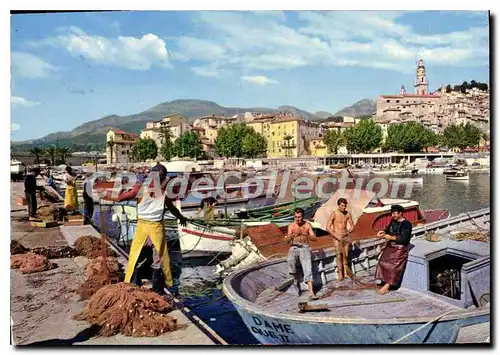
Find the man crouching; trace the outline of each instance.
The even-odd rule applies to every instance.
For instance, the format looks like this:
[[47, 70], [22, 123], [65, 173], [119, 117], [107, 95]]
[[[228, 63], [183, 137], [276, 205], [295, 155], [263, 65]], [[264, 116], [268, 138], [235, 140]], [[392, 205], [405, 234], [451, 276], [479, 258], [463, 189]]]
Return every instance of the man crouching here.
[[304, 212], [302, 208], [296, 208], [294, 215], [295, 221], [289, 225], [287, 234], [284, 239], [292, 245], [288, 253], [287, 261], [290, 275], [293, 275], [296, 285], [298, 294], [300, 297], [301, 289], [296, 266], [299, 261], [303, 270], [304, 282], [308, 283], [309, 300], [314, 300], [319, 298], [314, 294], [313, 287], [311, 249], [309, 245], [309, 241], [318, 239], [315, 235], [310, 224], [303, 220]]

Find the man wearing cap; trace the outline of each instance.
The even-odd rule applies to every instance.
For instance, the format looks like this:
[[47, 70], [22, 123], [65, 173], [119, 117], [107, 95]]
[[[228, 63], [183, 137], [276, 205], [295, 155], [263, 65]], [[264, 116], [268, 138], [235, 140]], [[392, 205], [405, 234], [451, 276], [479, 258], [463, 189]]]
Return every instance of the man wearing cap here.
[[[165, 207], [167, 207], [183, 226], [186, 224], [186, 219], [173, 204], [166, 194], [166, 178], [167, 172], [165, 167], [158, 163], [152, 170], [149, 177], [144, 184], [137, 182], [135, 186], [130, 190], [122, 193], [115, 199], [117, 202], [137, 198], [138, 202], [137, 209], [138, 221], [132, 244], [130, 249], [129, 260], [126, 271], [125, 282], [130, 282], [140, 286], [142, 283], [142, 270], [147, 258], [142, 251], [144, 246], [152, 248], [153, 256], [152, 271], [152, 289], [160, 295], [164, 295], [164, 287], [166, 283], [169, 287], [173, 286], [173, 280], [171, 268], [171, 264], [166, 241], [163, 222], [164, 218]], [[156, 196], [155, 191], [160, 192], [159, 186], [155, 185], [161, 183], [161, 196]]]
[[400, 205], [391, 205], [392, 220], [384, 230], [377, 233], [377, 237], [389, 240], [385, 247], [378, 262], [376, 270], [375, 278], [382, 281], [382, 287], [376, 293], [383, 294], [388, 293], [391, 286], [399, 286], [402, 275], [407, 263], [409, 250], [409, 245], [412, 234], [412, 226], [410, 222], [403, 217], [404, 208]]

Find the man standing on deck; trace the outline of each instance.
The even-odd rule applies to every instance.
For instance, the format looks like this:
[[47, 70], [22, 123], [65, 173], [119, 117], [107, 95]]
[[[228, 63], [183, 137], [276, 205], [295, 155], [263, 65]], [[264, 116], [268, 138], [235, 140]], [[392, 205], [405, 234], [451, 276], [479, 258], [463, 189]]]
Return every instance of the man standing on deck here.
[[210, 221], [214, 219], [214, 214], [216, 203], [217, 205], [217, 200], [213, 197], [212, 196], [208, 196], [208, 197], [202, 199], [199, 209], [196, 214], [197, 216], [203, 209], [204, 215], [204, 220], [205, 222]]
[[407, 263], [409, 250], [409, 245], [412, 234], [412, 226], [410, 222], [403, 217], [404, 208], [400, 205], [392, 205], [391, 210], [393, 218], [389, 224], [384, 230], [377, 233], [377, 237], [389, 240], [385, 247], [378, 262], [376, 270], [375, 278], [381, 280], [383, 286], [376, 292], [380, 294], [385, 294], [389, 292], [390, 286], [398, 286], [401, 280], [401, 277]]
[[[130, 249], [129, 260], [126, 271], [125, 282], [131, 282], [139, 286], [142, 284], [142, 267], [147, 259], [141, 252], [144, 246], [152, 248], [153, 256], [152, 271], [152, 287], [154, 291], [163, 296], [165, 283], [170, 287], [173, 286], [173, 280], [171, 268], [171, 263], [168, 251], [163, 224], [165, 207], [167, 207], [180, 222], [181, 225], [186, 226], [186, 219], [173, 204], [165, 192], [166, 188], [166, 177], [167, 173], [166, 169], [163, 165], [159, 164], [152, 169], [151, 174], [159, 176], [162, 196], [157, 196], [148, 188], [155, 184], [154, 176], [149, 186], [144, 186], [139, 182], [130, 190], [122, 193], [115, 199], [117, 202], [138, 197], [138, 204], [137, 209], [138, 221], [132, 244]], [[137, 196], [141, 189], [142, 185], [142, 195]]]
[[42, 187], [37, 185], [36, 178], [40, 173], [40, 168], [35, 167], [30, 169], [25, 178], [24, 183], [25, 197], [27, 202], [28, 208], [29, 220], [34, 221], [38, 220], [36, 215], [37, 211], [37, 207], [36, 192], [42, 190]]
[[287, 259], [289, 272], [294, 278], [296, 285], [298, 294], [300, 297], [301, 290], [297, 272], [297, 263], [300, 262], [303, 272], [303, 281], [308, 284], [309, 300], [314, 300], [319, 298], [314, 294], [313, 287], [312, 262], [311, 253], [311, 249], [309, 245], [309, 241], [318, 239], [315, 235], [310, 224], [303, 219], [304, 213], [303, 208], [296, 208], [294, 215], [295, 221], [289, 225], [287, 234], [284, 239], [291, 244]]
[[[352, 273], [348, 265], [349, 239], [349, 234], [354, 227], [351, 215], [346, 209], [347, 205], [347, 200], [344, 198], [339, 198], [337, 202], [338, 209], [333, 212], [327, 224], [327, 228], [334, 241], [334, 245], [336, 252], [337, 266], [339, 281], [342, 281], [346, 277], [352, 278]], [[347, 223], [351, 224], [348, 229]]]

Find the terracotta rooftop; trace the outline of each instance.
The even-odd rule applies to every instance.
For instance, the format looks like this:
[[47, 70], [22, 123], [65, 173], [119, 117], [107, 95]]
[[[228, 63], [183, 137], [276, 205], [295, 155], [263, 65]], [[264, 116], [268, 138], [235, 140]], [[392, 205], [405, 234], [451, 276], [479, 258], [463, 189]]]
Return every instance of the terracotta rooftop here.
[[126, 135], [128, 135], [134, 137], [138, 137], [140, 136], [134, 133], [125, 132], [125, 131], [118, 129], [112, 129], [113, 132], [117, 134]]

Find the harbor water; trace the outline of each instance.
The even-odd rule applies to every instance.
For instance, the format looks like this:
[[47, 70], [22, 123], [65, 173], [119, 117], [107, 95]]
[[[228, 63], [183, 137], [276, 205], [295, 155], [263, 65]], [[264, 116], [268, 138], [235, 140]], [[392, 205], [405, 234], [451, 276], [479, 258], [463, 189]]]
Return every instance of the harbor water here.
[[[229, 344], [259, 344], [247, 329], [234, 307], [224, 296], [221, 289], [221, 279], [213, 274], [214, 266], [219, 262], [218, 258], [207, 257], [183, 260], [178, 298], [184, 301], [185, 306], [191, 308], [193, 312], [205, 322]], [[462, 213], [472, 211], [490, 206], [490, 175], [486, 172], [470, 173], [470, 181], [447, 181], [444, 175], [437, 175], [429, 174], [423, 175], [423, 184], [414, 186], [409, 199], [418, 201], [423, 210], [444, 208], [448, 210], [452, 216]], [[106, 214], [106, 232], [110, 237], [119, 238], [119, 229], [117, 223], [111, 221], [111, 213]], [[99, 210], [96, 205], [93, 221], [95, 225], [99, 226]], [[400, 190], [398, 198], [404, 197]]]

